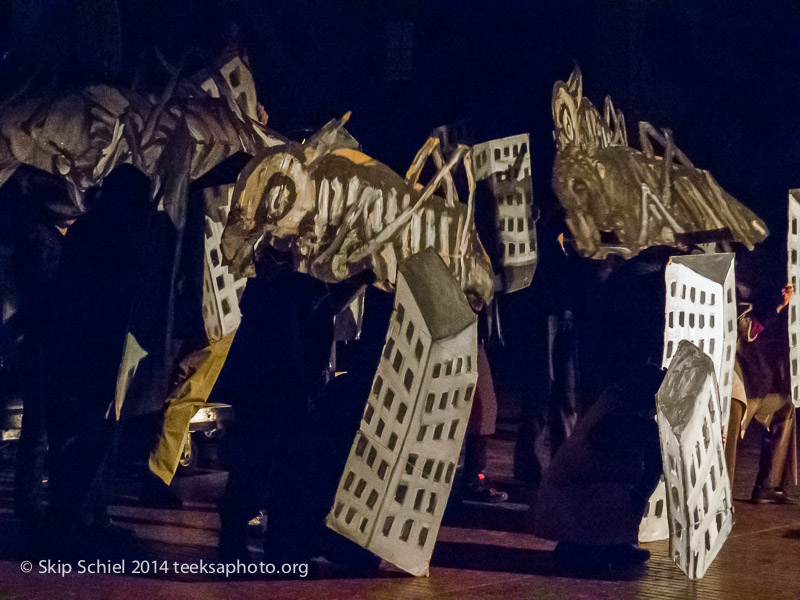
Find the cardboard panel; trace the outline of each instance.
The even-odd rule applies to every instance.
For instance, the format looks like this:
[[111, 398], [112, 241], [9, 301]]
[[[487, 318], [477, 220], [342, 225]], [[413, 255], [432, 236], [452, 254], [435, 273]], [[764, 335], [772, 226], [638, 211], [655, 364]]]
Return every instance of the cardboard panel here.
[[360, 426], [345, 467], [327, 523], [329, 527], [413, 575], [427, 575], [430, 559], [451, 488], [471, 408], [477, 377], [477, 324], [457, 283], [436, 253], [431, 248], [400, 264], [394, 312], [381, 358]]
[[203, 315], [207, 336], [210, 341], [216, 341], [237, 329], [241, 321], [241, 314], [239, 308], [239, 300], [246, 286], [247, 278], [235, 276], [223, 263], [220, 242], [230, 208], [231, 194], [233, 185], [205, 189], [203, 193], [206, 201], [205, 232], [205, 268], [203, 290]]
[[669, 530], [666, 505], [666, 491], [664, 478], [662, 477], [646, 506], [644, 515], [640, 525], [638, 537], [639, 542], [650, 542], [669, 538]]
[[727, 429], [737, 337], [734, 262], [734, 254], [695, 255], [672, 257], [665, 271], [666, 288], [664, 351], [662, 366], [669, 367], [681, 340], [689, 340], [712, 359], [719, 384], [722, 429]]
[[670, 555], [691, 580], [702, 578], [730, 532], [733, 522], [731, 489], [723, 449], [720, 420], [719, 392], [717, 386], [713, 361], [705, 353], [688, 341], [681, 340], [657, 396], [657, 415], [664, 468], [670, 537]]
[[532, 207], [531, 167], [528, 134], [521, 134], [477, 144], [473, 148], [476, 180], [489, 180], [497, 205], [497, 225], [504, 250], [501, 260], [505, 272], [503, 290], [507, 293], [525, 288], [531, 283], [538, 258], [537, 239]]
[[800, 407], [800, 290], [797, 285], [800, 280], [800, 190], [790, 190], [788, 204], [787, 265], [787, 279], [794, 287], [795, 292], [789, 303], [788, 336], [790, 348], [790, 368], [792, 400], [795, 407]]

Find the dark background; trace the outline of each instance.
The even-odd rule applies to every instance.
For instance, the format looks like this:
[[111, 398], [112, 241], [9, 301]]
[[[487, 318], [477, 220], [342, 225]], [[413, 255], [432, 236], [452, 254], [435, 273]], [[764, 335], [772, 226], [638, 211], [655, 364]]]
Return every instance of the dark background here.
[[[546, 301], [553, 279], [553, 239], [560, 226], [544, 227], [556, 203], [550, 182], [554, 155], [550, 101], [554, 81], [567, 78], [576, 62], [583, 68], [585, 94], [599, 107], [607, 93], [625, 116], [631, 143], [637, 145], [637, 122], [641, 119], [672, 130], [677, 144], [697, 166], [709, 170], [722, 187], [765, 219], [772, 233], [753, 262], [759, 263], [757, 287], [777, 303], [785, 272], [786, 199], [788, 189], [800, 185], [800, 120], [797, 94], [800, 75], [800, 3], [786, 1], [754, 2], [634, 0], [534, 0], [502, 3], [471, 0], [374, 2], [331, 0], [260, 1], [162, 0], [9, 0], [0, 3], [0, 83], [7, 94], [41, 64], [37, 85], [58, 90], [100, 80], [127, 86], [149, 47], [158, 46], [173, 61], [189, 46], [212, 56], [224, 41], [227, 21], [238, 22], [263, 104], [270, 115], [269, 126], [282, 134], [316, 128], [351, 109], [350, 129], [367, 153], [402, 173], [433, 127], [460, 122], [474, 142], [525, 132], [530, 132], [534, 199], [544, 212], [539, 233], [543, 258], [531, 289], [509, 296], [503, 308], [511, 317], [506, 332], [523, 357], [536, 326], [526, 317]], [[391, 32], [397, 30], [410, 32], [407, 40]], [[569, 277], [580, 277], [581, 267], [570, 272]], [[592, 291], [582, 290], [584, 305]]]
[[[726, 190], [764, 217], [773, 233], [767, 246], [777, 248], [784, 233], [786, 190], [800, 184], [797, 95], [800, 72], [800, 5], [796, 2], [680, 2], [624, 0], [544, 1], [493, 3], [470, 0], [373, 2], [325, 0], [262, 1], [158, 0], [8, 0], [0, 3], [0, 83], [6, 93], [40, 62], [62, 88], [100, 79], [126, 85], [144, 49], [158, 45], [173, 60], [188, 46], [213, 54], [222, 42], [228, 21], [237, 21], [272, 128], [285, 133], [318, 126], [352, 109], [351, 130], [367, 152], [402, 173], [432, 127], [464, 121], [476, 142], [522, 132], [531, 133], [535, 201], [546, 210], [554, 203], [550, 180], [554, 150], [549, 100], [554, 81], [567, 78], [576, 61], [584, 72], [584, 93], [598, 106], [607, 93], [625, 114], [632, 143], [639, 119], [673, 130], [677, 143], [698, 166], [709, 170]], [[399, 61], [386, 28], [398, 23], [413, 27], [411, 43]], [[98, 67], [99, 58], [113, 42], [117, 31], [119, 58], [113, 69]]]

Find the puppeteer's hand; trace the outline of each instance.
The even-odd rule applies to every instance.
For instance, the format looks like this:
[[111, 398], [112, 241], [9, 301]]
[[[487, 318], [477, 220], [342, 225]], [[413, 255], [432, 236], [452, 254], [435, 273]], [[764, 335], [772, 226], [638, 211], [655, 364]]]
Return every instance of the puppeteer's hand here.
[[787, 306], [794, 293], [793, 284], [789, 283], [782, 289], [783, 303], [777, 307], [776, 312], [780, 312], [783, 308]]

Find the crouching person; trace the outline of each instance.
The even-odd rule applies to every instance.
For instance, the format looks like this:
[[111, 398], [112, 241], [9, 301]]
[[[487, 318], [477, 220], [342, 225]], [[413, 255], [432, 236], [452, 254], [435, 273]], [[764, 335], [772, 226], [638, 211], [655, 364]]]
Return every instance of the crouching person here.
[[663, 371], [649, 366], [635, 371], [624, 384], [609, 387], [579, 421], [573, 433], [557, 452], [542, 481], [535, 509], [535, 534], [543, 538], [558, 541], [555, 556], [558, 565], [565, 570], [601, 574], [615, 571], [647, 561], [650, 553], [637, 547], [639, 525], [648, 500], [658, 483], [662, 470], [658, 430], [655, 420], [655, 395], [663, 378]]

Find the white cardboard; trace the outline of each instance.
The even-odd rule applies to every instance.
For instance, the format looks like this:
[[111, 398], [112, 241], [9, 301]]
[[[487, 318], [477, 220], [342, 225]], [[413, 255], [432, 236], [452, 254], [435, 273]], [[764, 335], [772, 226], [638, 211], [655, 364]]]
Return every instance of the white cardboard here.
[[[535, 265], [538, 255], [535, 225], [532, 215], [532, 199], [529, 134], [519, 134], [513, 136], [484, 142], [473, 147], [476, 180], [490, 179], [497, 204], [498, 226], [501, 240], [504, 246], [503, 265], [509, 267]], [[515, 174], [511, 172], [516, 164], [518, 168]]]
[[669, 367], [681, 340], [689, 340], [712, 359], [719, 384], [722, 429], [727, 430], [737, 337], [737, 319], [735, 289], [734, 256], [731, 252], [722, 254], [694, 255], [672, 257], [665, 271], [666, 291], [664, 346], [662, 367]]
[[209, 188], [203, 191], [206, 206], [205, 227], [205, 261], [203, 291], [203, 316], [207, 336], [210, 341], [216, 341], [237, 329], [241, 321], [241, 315], [239, 307], [239, 300], [248, 279], [244, 277], [237, 277], [229, 271], [228, 267], [222, 264], [222, 252], [220, 246], [220, 241], [230, 208], [233, 185], [228, 185], [215, 188]]
[[664, 380], [657, 394], [657, 415], [665, 479], [670, 536], [670, 555], [691, 580], [702, 578], [730, 532], [733, 522], [731, 489], [723, 449], [720, 421], [719, 395], [713, 361], [689, 341], [680, 342]]
[[[477, 325], [457, 282], [436, 253], [430, 249], [400, 264], [394, 311], [383, 351], [363, 417], [338, 487], [333, 507], [327, 518], [327, 526], [413, 575], [427, 575], [430, 559], [451, 488], [471, 408], [477, 377]], [[413, 285], [429, 285], [428, 297], [458, 298], [465, 304], [450, 310], [429, 311], [419, 305]], [[409, 278], [403, 270], [403, 265], [420, 257], [439, 262], [439, 277]], [[437, 315], [446, 319], [456, 317], [460, 321], [444, 328], [429, 320]], [[450, 332], [446, 337], [438, 337], [435, 332]]]
[[669, 531], [666, 506], [666, 491], [664, 478], [662, 477], [647, 504], [645, 509], [645, 513], [641, 522], [638, 535], [639, 542], [650, 542], [667, 539], [669, 538]]
[[792, 401], [795, 407], [800, 407], [800, 289], [797, 284], [800, 279], [800, 190], [796, 189], [789, 192], [788, 207], [787, 262], [787, 270], [788, 282], [794, 286], [794, 293], [789, 303], [788, 335], [790, 351], [790, 368]]

